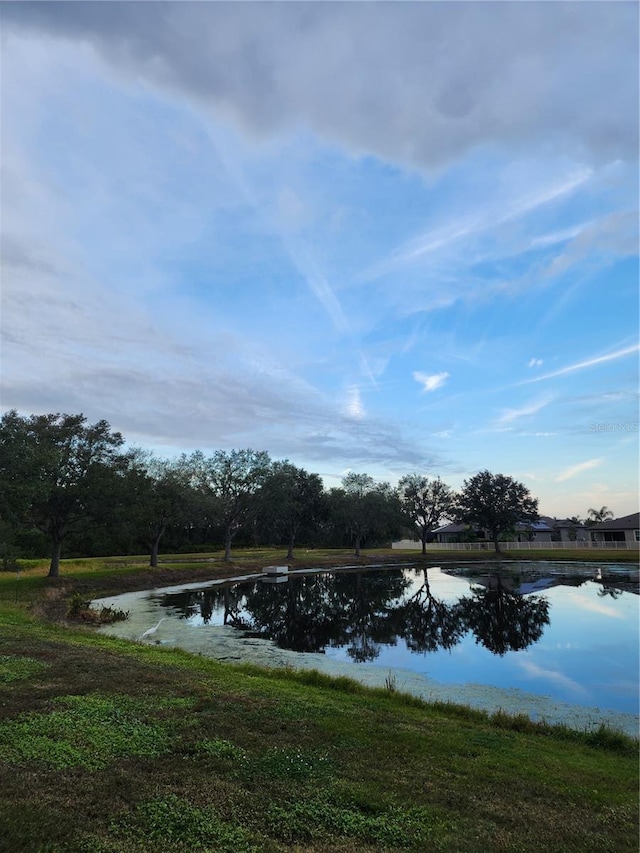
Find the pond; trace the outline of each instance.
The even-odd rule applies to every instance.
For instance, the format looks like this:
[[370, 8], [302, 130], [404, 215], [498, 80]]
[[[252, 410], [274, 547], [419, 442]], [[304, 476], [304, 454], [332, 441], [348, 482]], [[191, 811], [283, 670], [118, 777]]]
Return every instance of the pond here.
[[345, 674], [369, 684], [389, 686], [427, 698], [462, 703], [487, 709], [526, 713], [533, 718], [587, 728], [604, 721], [631, 734], [638, 734], [639, 649], [637, 572], [627, 566], [559, 563], [490, 563], [421, 568], [402, 566], [366, 569], [345, 567], [329, 571], [299, 570], [280, 580], [254, 577], [149, 591], [95, 601], [129, 611], [130, 619], [100, 630], [122, 637], [180, 647], [222, 660], [319, 669], [334, 674]]

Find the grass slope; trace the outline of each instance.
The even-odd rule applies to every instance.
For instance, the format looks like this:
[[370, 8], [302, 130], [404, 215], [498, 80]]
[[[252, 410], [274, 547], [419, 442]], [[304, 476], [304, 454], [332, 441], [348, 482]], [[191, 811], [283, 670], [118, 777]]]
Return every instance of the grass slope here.
[[[0, 850], [7, 853], [205, 853], [267, 853], [290, 850], [312, 853], [386, 851], [554, 851], [637, 851], [638, 742], [604, 730], [588, 735], [448, 705], [432, 705], [385, 690], [372, 691], [348, 680], [307, 673], [231, 666], [181, 652], [133, 644], [97, 635], [89, 629], [51, 623], [34, 614], [61, 608], [60, 585], [49, 585], [35, 570], [24, 578], [15, 603], [15, 578], [0, 578]], [[134, 572], [102, 565], [68, 567], [64, 598], [81, 587], [108, 589], [133, 583]]]

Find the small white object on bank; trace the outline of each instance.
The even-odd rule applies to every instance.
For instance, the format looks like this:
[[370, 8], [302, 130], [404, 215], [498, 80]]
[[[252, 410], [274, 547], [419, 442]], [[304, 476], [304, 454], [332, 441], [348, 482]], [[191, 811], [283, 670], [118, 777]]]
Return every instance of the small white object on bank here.
[[264, 568], [264, 573], [269, 577], [276, 577], [288, 574], [289, 568], [287, 564], [283, 566], [269, 566]]

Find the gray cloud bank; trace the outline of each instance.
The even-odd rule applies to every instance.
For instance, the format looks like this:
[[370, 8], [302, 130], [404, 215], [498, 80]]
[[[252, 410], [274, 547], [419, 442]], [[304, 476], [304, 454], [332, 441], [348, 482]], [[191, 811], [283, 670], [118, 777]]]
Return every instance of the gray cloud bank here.
[[635, 158], [638, 152], [638, 7], [635, 3], [547, 2], [529, 3], [317, 3], [154, 3], [31, 2], [2, 4], [4, 30], [36, 30], [49, 36], [88, 42], [113, 68], [163, 88], [177, 89], [259, 137], [297, 124], [346, 145], [356, 154], [366, 153], [428, 169], [438, 168], [475, 146], [498, 144], [517, 146], [528, 143], [548, 144], [589, 161]]

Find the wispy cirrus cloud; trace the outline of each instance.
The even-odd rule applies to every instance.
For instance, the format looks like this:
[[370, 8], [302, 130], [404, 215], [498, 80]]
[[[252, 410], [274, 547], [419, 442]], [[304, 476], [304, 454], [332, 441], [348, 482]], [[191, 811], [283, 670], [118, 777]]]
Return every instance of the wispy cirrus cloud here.
[[473, 213], [451, 221], [447, 225], [426, 231], [395, 249], [387, 258], [365, 272], [362, 277], [365, 281], [375, 279], [392, 271], [416, 262], [425, 257], [439, 251], [460, 240], [470, 240], [488, 232], [492, 232], [501, 226], [530, 214], [538, 208], [560, 199], [572, 193], [587, 182], [594, 174], [592, 169], [584, 167], [576, 170], [542, 187], [513, 198], [496, 197], [491, 203], [482, 205]]
[[599, 466], [603, 460], [602, 458], [595, 458], [569, 467], [565, 469], [555, 478], [555, 483], [563, 482], [587, 470], [589, 470]]
[[545, 273], [550, 276], [560, 274], [580, 261], [597, 253], [603, 253], [612, 256], [630, 256], [638, 254], [638, 209], [609, 213], [596, 220], [576, 229], [564, 252], [555, 256]]
[[432, 392], [443, 386], [450, 374], [447, 372], [441, 372], [436, 374], [428, 375], [418, 371], [414, 371], [413, 376], [415, 380], [423, 386], [422, 390], [425, 392]]
[[538, 248], [555, 245], [572, 239], [577, 236], [588, 227], [591, 223], [586, 223], [581, 225], [577, 225], [569, 228], [545, 234], [531, 240], [530, 248]]
[[503, 414], [498, 418], [497, 425], [503, 427], [510, 424], [519, 419], [536, 413], [547, 406], [554, 398], [548, 397], [541, 400], [524, 405], [519, 408], [505, 410]]
[[602, 356], [594, 357], [536, 377], [516, 384], [527, 384], [565, 375], [589, 368], [615, 360], [631, 355], [640, 351], [640, 344], [635, 344]]

